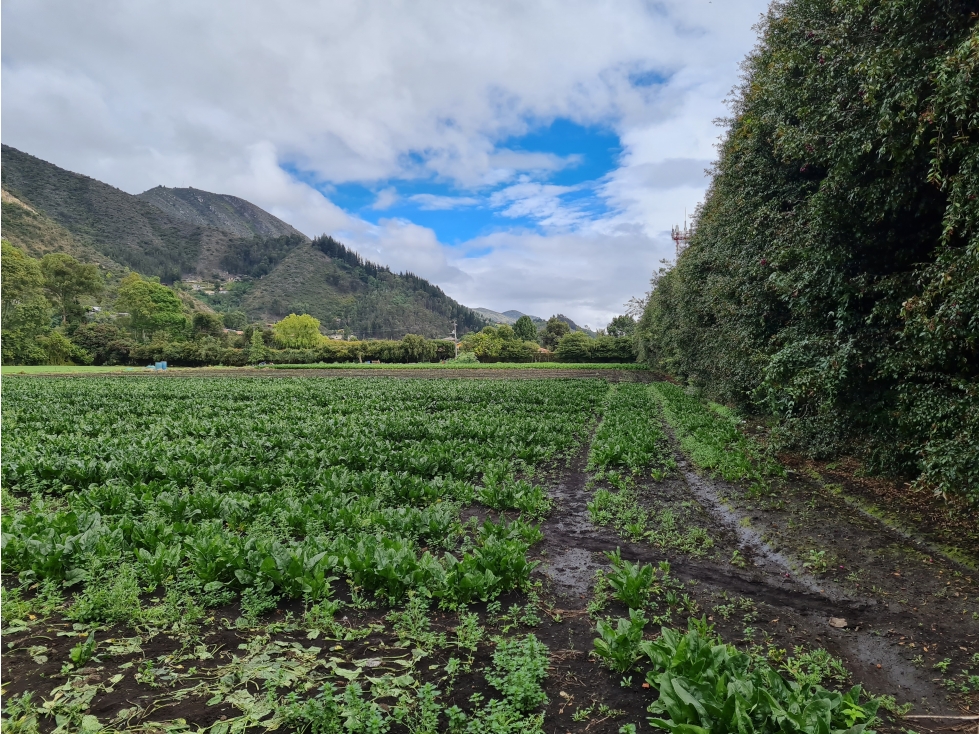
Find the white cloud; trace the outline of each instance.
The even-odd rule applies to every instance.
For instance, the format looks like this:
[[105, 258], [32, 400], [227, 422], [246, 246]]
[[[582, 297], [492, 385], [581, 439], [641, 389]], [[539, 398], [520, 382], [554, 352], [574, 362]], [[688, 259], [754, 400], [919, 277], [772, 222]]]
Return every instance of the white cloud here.
[[379, 191], [376, 198], [371, 208], [375, 210], [386, 210], [398, 202], [399, 198], [397, 191], [394, 187], [389, 187]]
[[584, 215], [572, 206], [566, 205], [559, 197], [573, 192], [580, 187], [562, 186], [535, 182], [524, 178], [520, 182], [492, 193], [489, 198], [490, 206], [498, 208], [503, 216], [514, 218], [531, 217], [544, 227], [564, 229], [582, 221]]
[[409, 200], [419, 204], [419, 208], [426, 211], [448, 210], [473, 206], [479, 204], [480, 200], [474, 197], [454, 196], [445, 196], [429, 194], [417, 194], [409, 197]]
[[[431, 278], [465, 303], [544, 312], [557, 310], [593, 324], [643, 288], [655, 261], [671, 253], [668, 227], [699, 200], [707, 182], [696, 174], [713, 158], [718, 129], [710, 122], [725, 111], [721, 102], [737, 79], [737, 64], [754, 42], [753, 25], [767, 0], [688, 0], [593, 2], [586, 0], [446, 4], [432, 0], [404, 4], [381, 2], [267, 3], [260, 0], [136, 3], [125, 0], [4, 0], [2, 34], [3, 140], [23, 150], [135, 193], [159, 184], [195, 187], [245, 197], [310, 234], [343, 234], [381, 259]], [[489, 187], [505, 186], [491, 195], [491, 205], [508, 217], [530, 217], [541, 229], [538, 233], [503, 232], [465, 244], [462, 250], [441, 245], [431, 230], [398, 219], [371, 225], [341, 210], [309, 184], [360, 182], [379, 192], [372, 207], [381, 211], [396, 203], [395, 179], [432, 179], [462, 188], [465, 195], [414, 200], [429, 210], [467, 205]], [[608, 209], [600, 215], [560, 187], [547, 183], [547, 174], [579, 165], [577, 157], [506, 149], [503, 142], [559, 117], [614, 128], [624, 148], [619, 166], [593, 189]]]

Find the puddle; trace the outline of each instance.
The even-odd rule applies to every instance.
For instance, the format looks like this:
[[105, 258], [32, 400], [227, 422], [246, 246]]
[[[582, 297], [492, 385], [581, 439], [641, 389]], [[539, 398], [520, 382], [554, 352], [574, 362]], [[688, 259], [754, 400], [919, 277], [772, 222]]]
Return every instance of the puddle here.
[[593, 553], [582, 548], [571, 548], [558, 555], [551, 558], [541, 566], [541, 571], [553, 581], [571, 592], [578, 594], [584, 594], [589, 592], [593, 584], [595, 572], [606, 565], [595, 560]]
[[937, 688], [929, 681], [922, 679], [920, 671], [900, 654], [888, 640], [866, 634], [849, 635], [846, 644], [849, 653], [859, 659], [868, 672], [861, 677], [866, 684], [879, 689], [899, 689], [905, 693], [905, 699], [922, 705], [928, 711], [933, 705], [944, 709], [940, 700], [941, 695]]

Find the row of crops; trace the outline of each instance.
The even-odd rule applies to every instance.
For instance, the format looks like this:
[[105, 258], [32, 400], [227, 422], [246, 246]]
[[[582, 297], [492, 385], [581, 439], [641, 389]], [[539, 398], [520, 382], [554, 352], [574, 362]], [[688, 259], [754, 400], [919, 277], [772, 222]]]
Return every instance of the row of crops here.
[[[581, 380], [520, 382], [215, 379], [150, 381], [16, 380], [5, 386], [2, 478], [8, 511], [3, 516], [4, 572], [28, 581], [51, 579], [83, 588], [128, 568], [151, 589], [180, 574], [205, 587], [240, 592], [251, 587], [295, 598], [324, 598], [338, 578], [395, 602], [416, 588], [450, 606], [487, 599], [525, 583], [533, 567], [525, 553], [542, 536], [534, 523], [549, 507], [545, 491], [533, 482], [535, 468], [579, 446], [600, 414], [604, 417], [591, 438], [589, 468], [607, 476], [647, 474], [660, 479], [675, 466], [661, 419], [665, 417], [695, 462], [734, 478], [738, 468], [724, 464], [750, 459], [730, 445], [745, 440], [732, 424], [674, 386]], [[496, 510], [518, 510], [521, 519], [461, 523], [459, 509], [476, 501]], [[600, 489], [608, 504], [615, 497]]]
[[[575, 446], [587, 429], [606, 387], [597, 381], [511, 383], [296, 380], [52, 381], [19, 380], [7, 384], [4, 404], [3, 489], [33, 498], [27, 507], [3, 516], [4, 572], [31, 578], [95, 584], [127, 565], [152, 586], [179, 573], [189, 574], [208, 589], [257, 587], [292, 597], [323, 597], [339, 575], [361, 589], [395, 601], [414, 587], [454, 604], [489, 598], [525, 582], [532, 567], [525, 557], [527, 547], [541, 536], [537, 528], [521, 520], [462, 524], [458, 509], [481, 493], [502, 509], [533, 510], [545, 497], [525, 480], [536, 466]], [[476, 489], [483, 476], [493, 479]]]

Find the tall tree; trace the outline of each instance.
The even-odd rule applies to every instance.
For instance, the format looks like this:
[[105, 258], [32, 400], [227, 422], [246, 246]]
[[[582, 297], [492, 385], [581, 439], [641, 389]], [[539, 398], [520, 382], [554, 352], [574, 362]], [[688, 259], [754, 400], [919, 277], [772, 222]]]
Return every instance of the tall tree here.
[[540, 342], [545, 348], [553, 350], [557, 345], [561, 338], [570, 333], [570, 328], [568, 324], [553, 315], [546, 323], [540, 337]]
[[522, 315], [517, 320], [513, 326], [513, 330], [518, 338], [523, 341], [536, 341], [538, 336], [536, 327], [530, 317], [526, 315]]
[[606, 333], [610, 336], [617, 337], [631, 336], [635, 332], [636, 322], [634, 318], [630, 315], [617, 315], [611, 320], [606, 329]]
[[182, 305], [179, 299], [171, 289], [159, 283], [142, 279], [138, 274], [132, 273], [122, 281], [116, 306], [118, 310], [129, 314], [130, 324], [138, 338], [144, 338], [156, 332], [164, 332], [174, 338], [187, 330], [188, 321], [182, 312]]
[[18, 307], [39, 298], [43, 299], [43, 288], [44, 279], [38, 262], [4, 239], [0, 245], [2, 256], [0, 263], [0, 275], [2, 275], [2, 317], [2, 327], [5, 331], [13, 326], [12, 322]]
[[50, 330], [50, 304], [44, 296], [43, 285], [43, 276], [38, 262], [4, 240], [0, 246], [0, 276], [2, 280], [2, 336], [2, 360], [4, 364], [25, 364], [42, 363], [45, 359], [45, 352], [36, 338]]
[[288, 348], [312, 348], [318, 346], [322, 343], [323, 338], [319, 330], [320, 326], [319, 320], [309, 315], [301, 315], [291, 314], [272, 326], [276, 341], [280, 346]]
[[48, 298], [61, 315], [62, 324], [66, 324], [70, 316], [81, 316], [81, 309], [78, 303], [79, 295], [98, 295], [102, 292], [103, 284], [97, 266], [80, 262], [66, 253], [49, 253], [42, 258], [40, 266], [43, 277], [43, 286]]
[[979, 502], [979, 198], [979, 38], [974, 2], [963, 0], [884, 0], [877, 2], [828, 2], [824, 0], [787, 0], [773, 3], [760, 27], [761, 40], [744, 65], [743, 83], [734, 93], [730, 123], [691, 242], [671, 270], [660, 274], [639, 326], [641, 351], [659, 368], [700, 385], [713, 399], [780, 417], [779, 440], [818, 455], [858, 452], [874, 470], [906, 472], [941, 493], [964, 492]]

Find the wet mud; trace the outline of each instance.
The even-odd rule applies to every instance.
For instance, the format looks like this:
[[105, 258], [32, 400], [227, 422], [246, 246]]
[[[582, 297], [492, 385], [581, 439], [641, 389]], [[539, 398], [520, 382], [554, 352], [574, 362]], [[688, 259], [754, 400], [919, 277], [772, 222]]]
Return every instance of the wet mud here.
[[[699, 557], [620, 536], [613, 529], [593, 525], [587, 507], [595, 488], [588, 486], [585, 451], [554, 477], [550, 491], [555, 507], [543, 527], [545, 538], [540, 573], [546, 577], [559, 604], [584, 614], [593, 589], [596, 570], [610, 567], [606, 554], [618, 549], [624, 559], [649, 563], [669, 561], [672, 575], [686, 583], [686, 589], [726, 641], [742, 646], [762, 643], [789, 651], [823, 648], [844, 662], [851, 675], [847, 685], [861, 683], [874, 694], [893, 696], [898, 704], [913, 703], [912, 714], [963, 715], [979, 709], [979, 694], [962, 690], [963, 679], [949, 673], [976, 666], [972, 657], [979, 652], [979, 583], [956, 559], [922, 554], [920, 544], [812, 483], [797, 479], [777, 482], [765, 493], [698, 474], [679, 452], [675, 457], [679, 469], [665, 481], [641, 480], [635, 490], [639, 502], [654, 516], [666, 510], [705, 530], [714, 544]], [[644, 691], [631, 688], [627, 708], [636, 722], [647, 701]], [[597, 678], [617, 683], [619, 676], [593, 662], [581, 661], [581, 665], [596, 665], [583, 688], [592, 687]], [[940, 731], [958, 720], [914, 720], [914, 731]], [[584, 637], [572, 641], [573, 646], [590, 648], [593, 624]], [[893, 717], [881, 730], [902, 730], [901, 722]], [[612, 606], [602, 614], [625, 617], [625, 610]], [[948, 660], [945, 674], [933, 666]]]

